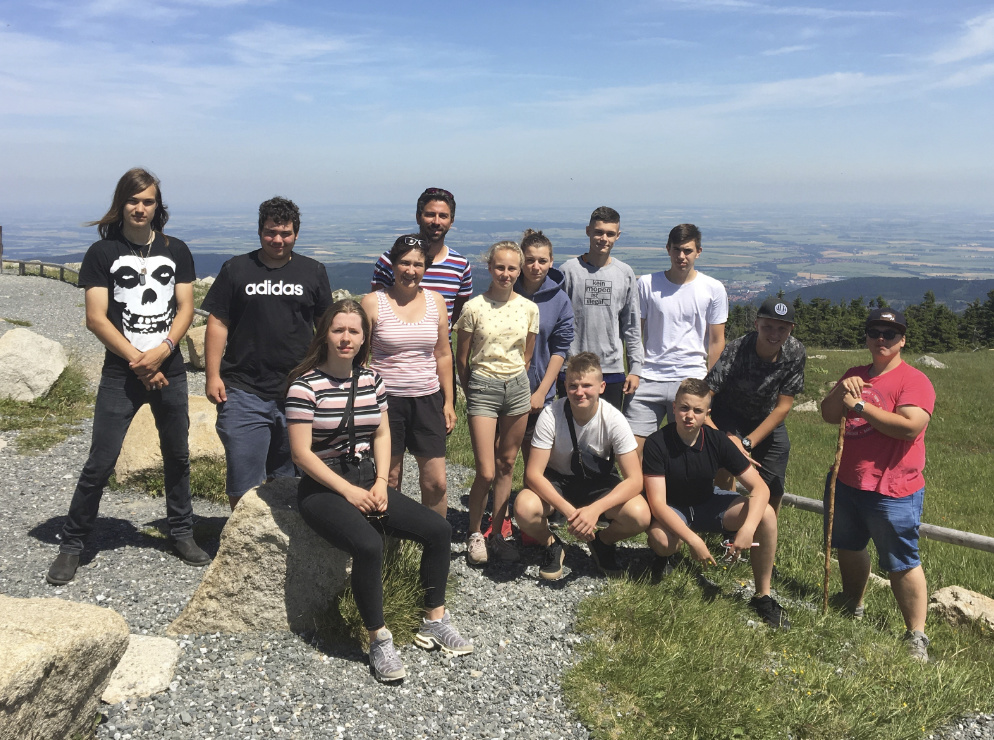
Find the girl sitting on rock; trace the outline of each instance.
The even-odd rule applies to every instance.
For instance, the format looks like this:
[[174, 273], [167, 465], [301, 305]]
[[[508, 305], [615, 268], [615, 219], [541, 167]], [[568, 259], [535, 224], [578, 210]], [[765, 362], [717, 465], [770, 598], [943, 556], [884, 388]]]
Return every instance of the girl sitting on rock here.
[[298, 490], [299, 511], [306, 523], [333, 545], [349, 553], [353, 559], [351, 579], [357, 607], [370, 636], [369, 665], [378, 681], [397, 681], [407, 674], [384, 622], [382, 602], [383, 534], [416, 541], [423, 546], [421, 574], [425, 595], [425, 617], [414, 643], [428, 650], [436, 646], [449, 653], [460, 655], [470, 653], [474, 647], [451, 625], [444, 601], [450, 560], [451, 528], [446, 519], [387, 485], [391, 446], [385, 386], [379, 375], [364, 366], [369, 350], [370, 322], [359, 304], [349, 298], [335, 302], [320, 320], [306, 357], [292, 373], [286, 408], [291, 450], [294, 462], [303, 472]]

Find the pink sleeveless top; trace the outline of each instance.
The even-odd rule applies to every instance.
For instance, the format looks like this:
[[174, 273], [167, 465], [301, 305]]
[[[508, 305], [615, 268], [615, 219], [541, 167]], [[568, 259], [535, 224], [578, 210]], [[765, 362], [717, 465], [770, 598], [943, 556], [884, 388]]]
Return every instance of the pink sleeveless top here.
[[440, 388], [434, 351], [438, 338], [439, 315], [434, 297], [430, 291], [424, 290], [426, 309], [425, 315], [419, 322], [409, 323], [400, 321], [394, 312], [384, 291], [377, 291], [378, 309], [378, 318], [372, 334], [370, 367], [382, 376], [388, 395], [408, 397], [420, 397], [436, 393]]

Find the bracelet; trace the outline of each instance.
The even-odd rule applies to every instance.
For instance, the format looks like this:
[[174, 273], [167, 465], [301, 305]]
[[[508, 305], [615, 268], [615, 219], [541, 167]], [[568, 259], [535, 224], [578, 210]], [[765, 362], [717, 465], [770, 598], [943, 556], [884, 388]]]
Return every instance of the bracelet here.
[[167, 336], [163, 341], [169, 348], [171, 354], [175, 352], [176, 346], [174, 342]]
[[375, 480], [384, 480], [384, 482], [388, 482], [386, 477], [380, 476], [376, 476]]

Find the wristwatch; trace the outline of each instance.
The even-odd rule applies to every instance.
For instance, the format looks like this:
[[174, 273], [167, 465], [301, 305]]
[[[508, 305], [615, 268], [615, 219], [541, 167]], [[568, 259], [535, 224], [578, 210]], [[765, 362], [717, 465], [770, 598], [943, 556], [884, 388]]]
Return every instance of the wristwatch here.
[[866, 404], [861, 400], [854, 403], [853, 410], [856, 414], [861, 416], [864, 408]]
[[752, 444], [751, 440], [747, 437], [742, 437], [740, 441], [744, 450], [751, 453], [752, 448]]

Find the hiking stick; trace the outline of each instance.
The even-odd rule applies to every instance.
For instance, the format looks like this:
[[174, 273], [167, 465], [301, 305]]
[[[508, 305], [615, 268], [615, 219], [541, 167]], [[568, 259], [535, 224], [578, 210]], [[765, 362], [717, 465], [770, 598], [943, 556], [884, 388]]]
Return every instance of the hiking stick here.
[[846, 420], [845, 407], [840, 420], [837, 445], [834, 463], [830, 478], [829, 492], [827, 504], [827, 526], [825, 540], [824, 579], [822, 613], [826, 615], [828, 607], [831, 552], [831, 543], [833, 527], [836, 483], [843, 451]]

